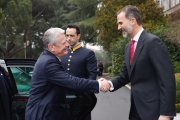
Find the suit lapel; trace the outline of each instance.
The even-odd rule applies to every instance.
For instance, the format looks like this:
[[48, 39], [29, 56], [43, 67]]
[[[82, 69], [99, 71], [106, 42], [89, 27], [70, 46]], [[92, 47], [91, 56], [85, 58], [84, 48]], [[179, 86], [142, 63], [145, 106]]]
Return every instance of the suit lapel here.
[[141, 52], [143, 48], [145, 36], [144, 34], [146, 33], [143, 31], [142, 34], [141, 34], [137, 44], [136, 49], [134, 55], [133, 61], [131, 66], [130, 69], [130, 74], [128, 75], [131, 75], [133, 69], [137, 61], [137, 59]]
[[130, 75], [130, 43], [128, 43], [126, 50], [125, 58], [125, 62], [128, 70], [128, 74]]

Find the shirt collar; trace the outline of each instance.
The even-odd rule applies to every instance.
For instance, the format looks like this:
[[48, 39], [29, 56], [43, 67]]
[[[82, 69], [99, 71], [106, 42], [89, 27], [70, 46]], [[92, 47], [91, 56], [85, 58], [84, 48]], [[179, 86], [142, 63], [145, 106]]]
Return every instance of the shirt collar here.
[[133, 40], [136, 42], [138, 42], [140, 36], [144, 29], [145, 28], [141, 28], [138, 33], [134, 36]]

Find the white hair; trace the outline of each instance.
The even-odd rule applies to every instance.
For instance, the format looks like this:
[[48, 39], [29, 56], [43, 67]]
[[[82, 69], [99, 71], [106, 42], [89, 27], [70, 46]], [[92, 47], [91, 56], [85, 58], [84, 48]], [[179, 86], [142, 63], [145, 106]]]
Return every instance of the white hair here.
[[51, 28], [46, 31], [45, 32], [42, 41], [43, 39], [44, 48], [46, 49], [48, 46], [48, 44], [53, 44], [57, 43], [57, 38], [60, 34], [64, 34], [65, 32], [66, 31], [60, 28]]

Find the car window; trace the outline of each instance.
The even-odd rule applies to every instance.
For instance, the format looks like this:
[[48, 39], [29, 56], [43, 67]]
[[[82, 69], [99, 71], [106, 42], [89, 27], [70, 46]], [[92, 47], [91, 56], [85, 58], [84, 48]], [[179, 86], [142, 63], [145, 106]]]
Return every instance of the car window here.
[[29, 93], [30, 86], [30, 82], [32, 74], [32, 72], [33, 68], [31, 67], [10, 67], [12, 73], [15, 80], [18, 92], [19, 93]]

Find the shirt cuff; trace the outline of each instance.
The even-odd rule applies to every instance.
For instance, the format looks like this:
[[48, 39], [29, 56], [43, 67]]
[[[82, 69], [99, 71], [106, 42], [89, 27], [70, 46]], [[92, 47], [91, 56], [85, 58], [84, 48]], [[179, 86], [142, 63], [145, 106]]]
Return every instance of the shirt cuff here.
[[99, 85], [99, 91], [100, 93], [101, 86], [102, 86], [100, 81], [98, 81]]
[[111, 81], [108, 81], [111, 86], [110, 89], [110, 91], [113, 91], [114, 89], [114, 87]]

